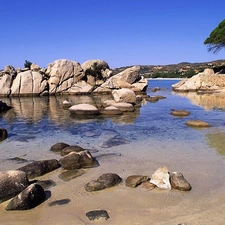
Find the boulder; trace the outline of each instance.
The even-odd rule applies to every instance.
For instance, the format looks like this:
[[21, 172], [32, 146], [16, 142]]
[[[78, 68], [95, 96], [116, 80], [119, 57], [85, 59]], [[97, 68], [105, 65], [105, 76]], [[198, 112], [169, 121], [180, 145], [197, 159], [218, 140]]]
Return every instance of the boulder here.
[[141, 183], [149, 180], [149, 177], [148, 176], [136, 175], [132, 175], [128, 177], [127, 177], [125, 181], [126, 186], [134, 188], [141, 184]]
[[12, 199], [9, 203], [6, 208], [7, 211], [14, 210], [26, 210], [31, 209], [37, 206], [43, 202], [46, 198], [46, 195], [43, 188], [40, 185], [36, 184], [31, 184], [25, 189], [17, 196]]
[[18, 170], [23, 171], [26, 173], [29, 179], [32, 179], [36, 177], [41, 176], [54, 170], [60, 167], [59, 161], [55, 159], [51, 159], [49, 160], [45, 160], [35, 161], [31, 163], [19, 168]]
[[3, 73], [0, 77], [0, 95], [3, 96], [9, 96], [11, 93], [11, 87], [14, 77], [13, 75], [5, 73]]
[[134, 110], [134, 106], [132, 104], [128, 103], [115, 103], [111, 106], [113, 106], [119, 109], [120, 111], [125, 112], [133, 112]]
[[99, 114], [99, 110], [94, 106], [90, 104], [76, 104], [78, 105], [74, 105], [69, 108], [70, 113], [74, 114], [83, 115], [94, 115]]
[[61, 142], [54, 144], [50, 149], [50, 151], [57, 152], [61, 152], [63, 148], [70, 146], [70, 145], [67, 144], [63, 142]]
[[192, 188], [188, 181], [184, 178], [183, 174], [176, 172], [172, 172], [170, 175], [170, 181], [172, 188], [177, 189], [183, 191], [190, 191]]
[[93, 180], [85, 185], [85, 190], [89, 192], [102, 190], [103, 189], [109, 188], [114, 186], [120, 183], [122, 179], [116, 174], [112, 173], [108, 173], [101, 175], [97, 180]]
[[146, 191], [153, 190], [155, 187], [156, 186], [148, 181], [143, 182], [141, 183], [140, 187]]
[[5, 140], [8, 136], [8, 133], [6, 129], [2, 128], [0, 128], [0, 141], [1, 141]]
[[101, 88], [112, 89], [117, 89], [121, 88], [121, 85], [123, 88], [125, 83], [127, 88], [128, 86], [126, 85], [130, 84], [132, 85], [137, 82], [141, 80], [142, 78], [140, 75], [140, 66], [133, 66], [109, 78], [106, 82], [101, 85]]
[[114, 99], [116, 103], [122, 102], [123, 103], [128, 103], [135, 104], [136, 102], [136, 96], [134, 92], [134, 91], [131, 90], [126, 88], [124, 88], [117, 90], [113, 90], [112, 93]]
[[109, 106], [100, 111], [101, 114], [108, 115], [120, 115], [124, 113], [121, 111], [121, 110], [114, 106]]
[[60, 153], [61, 156], [63, 156], [67, 155], [72, 152], [80, 152], [86, 150], [81, 147], [77, 145], [70, 145], [72, 146], [68, 146], [62, 149]]
[[13, 81], [13, 83], [11, 89], [11, 96], [24, 96], [39, 95], [46, 90], [47, 85], [47, 81], [43, 79], [43, 77], [41, 73], [29, 70], [28, 71], [20, 72]]
[[61, 173], [60, 173], [58, 177], [62, 180], [66, 182], [71, 181], [69, 180], [75, 179], [75, 178], [80, 176], [84, 174], [85, 172], [84, 170], [80, 169], [77, 169], [73, 170], [67, 170]]
[[210, 127], [210, 124], [204, 121], [200, 120], [189, 120], [185, 122], [186, 125], [192, 127], [204, 128], [205, 127]]
[[171, 190], [171, 186], [169, 178], [170, 178], [169, 172], [167, 167], [161, 167], [157, 169], [154, 173], [153, 175], [152, 173], [152, 179], [151, 177], [150, 183], [154, 184], [161, 189]]
[[94, 91], [94, 86], [91, 85], [87, 82], [83, 80], [81, 80], [77, 82], [72, 84], [72, 86], [66, 90], [64, 90], [64, 93], [73, 94], [88, 94], [92, 93], [93, 89]]
[[81, 152], [72, 152], [66, 155], [59, 160], [59, 162], [63, 169], [71, 170], [83, 168], [90, 168], [96, 165], [96, 160], [94, 159], [89, 151], [83, 151]]
[[65, 91], [71, 87], [74, 83], [80, 81], [85, 75], [79, 63], [72, 61], [64, 59], [59, 59], [49, 64], [46, 73], [47, 76], [49, 76], [48, 85], [49, 83], [49, 94], [53, 94]]
[[190, 112], [186, 110], [172, 110], [171, 115], [180, 117], [184, 117], [190, 115]]
[[26, 173], [21, 171], [15, 170], [9, 170], [11, 171], [1, 172], [0, 173], [0, 203], [9, 199], [15, 196], [26, 188], [30, 184], [27, 177]]

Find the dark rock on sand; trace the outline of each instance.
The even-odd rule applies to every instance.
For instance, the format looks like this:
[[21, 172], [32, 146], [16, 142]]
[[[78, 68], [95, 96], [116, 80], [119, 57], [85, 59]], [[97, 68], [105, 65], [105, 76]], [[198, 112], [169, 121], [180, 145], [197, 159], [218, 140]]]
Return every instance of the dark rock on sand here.
[[54, 144], [50, 149], [50, 151], [56, 152], [60, 152], [64, 149], [63, 148], [70, 146], [71, 145], [61, 142]]
[[26, 188], [30, 184], [27, 177], [26, 173], [21, 171], [15, 170], [9, 170], [11, 171], [1, 172], [0, 173], [0, 203], [9, 199], [15, 196]]
[[190, 191], [192, 188], [188, 181], [187, 181], [181, 173], [176, 172], [172, 172], [170, 175], [170, 181], [172, 188], [177, 189], [183, 191]]
[[32, 179], [36, 177], [41, 176], [54, 170], [60, 167], [58, 160], [54, 159], [49, 159], [51, 160], [47, 160], [35, 161], [31, 163], [19, 168], [18, 170], [23, 171], [26, 173], [29, 179]]
[[106, 210], [97, 210], [93, 211], [88, 211], [90, 212], [86, 213], [86, 216], [90, 219], [88, 220], [93, 220], [93, 221], [95, 220], [104, 219], [106, 220], [110, 218]]
[[2, 141], [6, 139], [7, 139], [8, 135], [8, 133], [6, 129], [2, 128], [0, 128], [0, 141]]
[[46, 198], [46, 195], [43, 188], [40, 185], [36, 184], [31, 184], [25, 189], [17, 196], [12, 199], [9, 203], [6, 208], [6, 210], [26, 210], [31, 209], [37, 206], [43, 202]]
[[68, 146], [62, 149], [60, 153], [61, 156], [63, 156], [67, 155], [72, 152], [80, 152], [86, 150], [81, 147], [77, 145], [70, 145], [72, 146]]
[[50, 207], [58, 205], [63, 205], [67, 204], [72, 200], [68, 199], [59, 199], [61, 200], [57, 200], [50, 203], [49, 204]]
[[90, 168], [96, 166], [97, 164], [96, 160], [93, 157], [89, 151], [82, 151], [80, 152], [72, 152], [65, 156], [60, 159], [59, 162], [63, 168], [67, 170], [71, 170], [83, 168]]
[[134, 188], [141, 184], [142, 182], [147, 181], [149, 180], [149, 176], [136, 175], [132, 175], [128, 177], [127, 178], [125, 181], [126, 186]]
[[41, 185], [43, 188], [44, 189], [49, 189], [51, 187], [56, 186], [56, 183], [52, 180], [36, 180], [31, 182], [34, 183]]
[[109, 188], [114, 186], [120, 183], [122, 179], [117, 174], [111, 173], [107, 173], [102, 175], [96, 180], [93, 180], [85, 185], [85, 190], [89, 192], [102, 190], [103, 189]]

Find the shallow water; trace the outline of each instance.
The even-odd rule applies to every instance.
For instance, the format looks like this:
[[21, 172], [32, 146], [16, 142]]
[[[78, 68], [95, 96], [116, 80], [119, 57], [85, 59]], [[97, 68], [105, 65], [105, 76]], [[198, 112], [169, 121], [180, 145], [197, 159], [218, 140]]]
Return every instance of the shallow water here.
[[[12, 110], [0, 115], [0, 126], [8, 130], [9, 137], [4, 141], [0, 143], [0, 170], [16, 169], [28, 163], [21, 160], [10, 160], [16, 157], [29, 161], [44, 159], [59, 158], [59, 156], [49, 151], [50, 147], [57, 142], [64, 142], [71, 145], [75, 144], [90, 150], [95, 157], [99, 160], [100, 166], [86, 171], [85, 174], [66, 183], [58, 177], [60, 170], [51, 173], [39, 179], [53, 179], [57, 185], [51, 189], [52, 197], [40, 206], [30, 211], [29, 216], [27, 212], [4, 212], [4, 204], [0, 204], [0, 222], [9, 222], [4, 224], [15, 224], [12, 215], [18, 219], [18, 224], [23, 224], [26, 218], [27, 224], [47, 224], [46, 221], [59, 222], [55, 224], [68, 224], [64, 221], [77, 221], [73, 224], [89, 224], [84, 214], [89, 210], [105, 209], [110, 211], [110, 219], [106, 224], [147, 224], [149, 217], [154, 224], [174, 224], [174, 222], [190, 222], [190, 224], [224, 224], [219, 220], [225, 216], [217, 217], [217, 213], [211, 209], [212, 204], [217, 204], [218, 211], [225, 206], [220, 203], [225, 185], [225, 152], [224, 148], [225, 126], [225, 101], [223, 96], [198, 95], [194, 93], [173, 93], [170, 86], [178, 80], [149, 80], [149, 88], [147, 92], [150, 96], [161, 95], [167, 98], [154, 103], [143, 101], [142, 106], [133, 113], [125, 114], [121, 116], [106, 117], [82, 118], [71, 116], [68, 110], [62, 107], [62, 101], [66, 98], [71, 102], [75, 104], [83, 102], [95, 104], [112, 97], [106, 96], [100, 100], [96, 97], [82, 96], [64, 96], [36, 98], [2, 98], [7, 104], [13, 106]], [[92, 179], [96, 178], [103, 173], [110, 172], [115, 172], [124, 179], [131, 174], [151, 175], [159, 166], [167, 166], [170, 172], [177, 171], [183, 173], [185, 177], [191, 184], [193, 188], [191, 192], [186, 193], [174, 191], [167, 192], [154, 189], [151, 193], [138, 189], [132, 190], [125, 188], [123, 183], [110, 191], [102, 191], [102, 195], [85, 193], [82, 186]], [[186, 126], [184, 122], [190, 119], [200, 119], [209, 123], [211, 127], [204, 129], [196, 129]], [[182, 109], [191, 111], [190, 116], [181, 118], [170, 115], [171, 109]], [[52, 200], [70, 199], [69, 204], [53, 207], [47, 206]], [[155, 92], [150, 91], [155, 87], [160, 87], [161, 91]], [[58, 212], [63, 212], [62, 220], [57, 216]], [[54, 216], [49, 217], [50, 211]], [[136, 198], [131, 200], [130, 195]]]

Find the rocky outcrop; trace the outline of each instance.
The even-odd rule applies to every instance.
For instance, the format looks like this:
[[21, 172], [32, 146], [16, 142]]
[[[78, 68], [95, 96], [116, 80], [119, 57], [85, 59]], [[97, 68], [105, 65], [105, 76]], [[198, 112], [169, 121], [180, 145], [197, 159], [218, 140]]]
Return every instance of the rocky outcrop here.
[[0, 95], [5, 96], [36, 96], [45, 95], [68, 94], [89, 94], [93, 92], [98, 93], [111, 93], [112, 89], [128, 88], [137, 91], [145, 91], [147, 87], [147, 80], [140, 76], [140, 67], [137, 66], [126, 69], [118, 74], [114, 75], [108, 64], [102, 60], [88, 60], [81, 65], [77, 62], [65, 59], [59, 59], [49, 64], [47, 69], [41, 68], [35, 63], [28, 68], [20, 69], [21, 68], [16, 69], [11, 66], [6, 66], [4, 70], [0, 72]]
[[225, 74], [215, 74], [213, 69], [205, 69], [202, 73], [198, 73], [198, 74], [186, 80], [183, 80], [173, 85], [172, 86], [173, 90], [179, 92], [195, 91], [198, 92], [224, 92], [225, 90]]

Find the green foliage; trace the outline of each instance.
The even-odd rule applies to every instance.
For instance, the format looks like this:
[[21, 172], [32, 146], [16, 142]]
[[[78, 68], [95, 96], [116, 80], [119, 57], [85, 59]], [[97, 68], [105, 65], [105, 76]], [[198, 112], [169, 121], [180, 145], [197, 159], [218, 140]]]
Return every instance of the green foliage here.
[[102, 79], [102, 71], [101, 73], [102, 68], [96, 61], [90, 68], [85, 71], [86, 76], [87, 75], [90, 75], [97, 78]]
[[223, 48], [225, 47], [225, 20], [223, 20], [210, 34], [210, 35], [204, 42], [204, 44], [208, 46], [208, 51], [213, 53], [217, 53], [218, 52]]
[[30, 69], [31, 68], [32, 62], [25, 60], [24, 67]]

